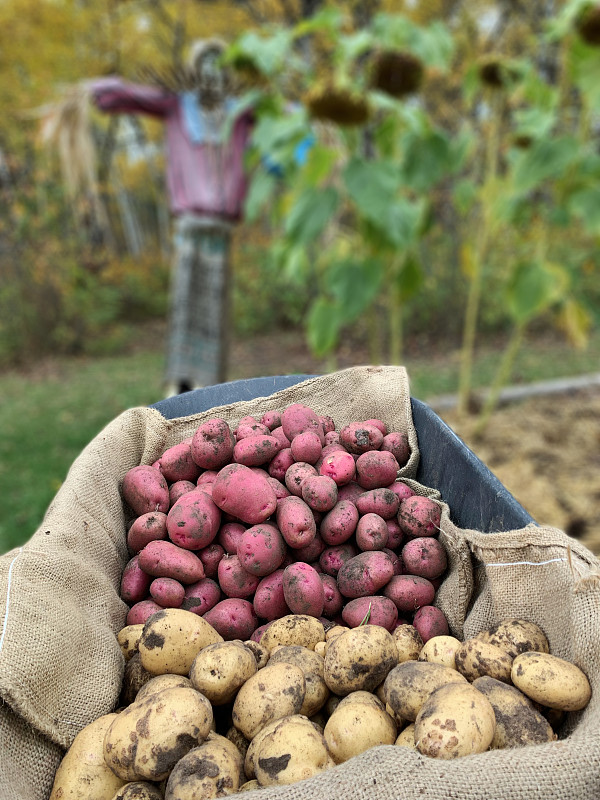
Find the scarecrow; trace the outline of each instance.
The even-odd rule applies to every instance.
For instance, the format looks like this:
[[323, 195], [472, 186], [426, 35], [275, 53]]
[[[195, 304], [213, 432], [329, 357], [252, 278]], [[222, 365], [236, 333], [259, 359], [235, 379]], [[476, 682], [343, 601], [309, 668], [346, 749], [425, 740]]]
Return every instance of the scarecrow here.
[[236, 113], [236, 100], [230, 95], [228, 74], [219, 64], [225, 45], [218, 39], [205, 39], [192, 44], [187, 70], [188, 84], [183, 90], [128, 82], [118, 77], [107, 77], [87, 82], [86, 86], [97, 108], [108, 113], [146, 114], [164, 120], [166, 144], [166, 175], [170, 206], [175, 225], [174, 242], [175, 256], [172, 275], [166, 366], [167, 394], [175, 394], [226, 380], [228, 316], [229, 254], [233, 228], [241, 218], [247, 183], [244, 167], [244, 154], [253, 124], [252, 113], [247, 110]]

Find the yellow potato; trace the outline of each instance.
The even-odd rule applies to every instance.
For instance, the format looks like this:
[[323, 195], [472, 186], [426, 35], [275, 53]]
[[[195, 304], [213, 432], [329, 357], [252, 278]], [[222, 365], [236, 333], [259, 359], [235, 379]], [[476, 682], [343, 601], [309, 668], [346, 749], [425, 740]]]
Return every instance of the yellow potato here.
[[232, 715], [233, 724], [248, 739], [252, 740], [263, 727], [274, 720], [299, 713], [304, 701], [306, 690], [306, 682], [302, 670], [297, 666], [286, 663], [276, 663], [259, 670], [244, 683], [239, 690], [233, 704]]
[[[363, 697], [353, 699], [351, 694], [341, 701], [325, 726], [324, 736], [328, 749], [336, 763], [341, 763], [375, 746], [394, 743], [397, 736], [397, 726], [395, 721], [386, 711], [374, 695], [369, 695], [375, 702], [368, 701]], [[355, 696], [369, 693], [357, 692]]]
[[477, 638], [499, 647], [514, 659], [518, 655], [524, 652], [532, 651], [550, 653], [549, 643], [545, 633], [536, 623], [518, 618], [506, 619], [478, 634]]
[[392, 634], [397, 648], [399, 664], [411, 660], [417, 660], [424, 644], [423, 640], [416, 628], [412, 625], [406, 624], [397, 626]]
[[476, 638], [465, 640], [458, 648], [455, 653], [456, 669], [471, 682], [480, 677], [486, 675], [507, 683], [511, 683], [511, 670], [513, 659], [501, 648], [493, 644]]
[[472, 685], [486, 696], [493, 707], [496, 719], [496, 731], [490, 748], [498, 749], [522, 746], [552, 741], [556, 737], [549, 723], [545, 718], [534, 706], [530, 699], [515, 687], [502, 682], [490, 677], [485, 676], [475, 680]]
[[396, 739], [395, 745], [400, 746], [406, 746], [411, 748], [416, 749], [415, 738], [414, 739], [415, 722], [408, 724], [399, 734]]
[[261, 788], [257, 780], [252, 778], [251, 780], [247, 781], [240, 787], [239, 792], [252, 791]]
[[142, 780], [159, 781], [167, 777], [174, 765], [192, 748], [204, 741], [210, 733], [213, 717], [212, 706], [206, 698], [194, 689], [183, 687], [172, 687], [133, 703], [116, 716], [107, 731], [104, 741], [104, 757], [107, 764], [117, 775], [127, 781], [137, 781]]
[[306, 683], [306, 691], [303, 705], [299, 713], [307, 717], [311, 717], [322, 709], [329, 696], [330, 692], [323, 678], [324, 670], [324, 659], [315, 651], [299, 645], [276, 646], [271, 652], [269, 663], [290, 663], [296, 665], [303, 671]]
[[434, 758], [449, 759], [484, 752], [489, 748], [493, 740], [496, 724], [493, 707], [487, 698], [470, 684], [466, 682], [446, 684], [437, 689], [427, 697], [416, 718], [414, 735], [416, 747], [420, 753]]
[[269, 659], [269, 650], [259, 642], [255, 642], [252, 640], [246, 640], [243, 644], [253, 652], [257, 663], [257, 669], [260, 669], [266, 665]]
[[138, 645], [144, 625], [141, 623], [137, 624], [129, 625], [121, 629], [117, 635], [117, 639], [124, 657], [128, 661], [138, 650]]
[[350, 629], [349, 627], [340, 625], [335, 625], [326, 632], [326, 641], [328, 643]]
[[163, 794], [157, 786], [151, 783], [143, 781], [128, 782], [115, 794], [111, 800], [163, 800]]
[[263, 738], [274, 730], [281, 719], [275, 719], [260, 729], [250, 742], [247, 750], [244, 762], [244, 769], [246, 777], [249, 779], [255, 778], [256, 772], [256, 755], [261, 742]]
[[417, 660], [438, 663], [456, 670], [456, 662], [455, 655], [457, 650], [461, 645], [461, 641], [454, 637], [447, 635], [439, 635], [431, 638], [424, 644], [420, 652]]
[[467, 684], [467, 679], [455, 670], [437, 663], [413, 661], [407, 661], [396, 666], [388, 675], [384, 683], [384, 695], [386, 704], [390, 707], [396, 718], [414, 722], [422, 706], [431, 693], [443, 685], [451, 683]]
[[177, 608], [167, 608], [162, 611], [155, 613], [145, 624], [139, 644], [139, 652], [143, 668], [155, 675], [169, 673], [188, 675], [193, 661], [199, 651], [208, 645], [224, 641], [213, 627], [201, 617], [189, 611]]
[[315, 645], [314, 652], [324, 658], [325, 655], [327, 650], [327, 642], [317, 642]]
[[291, 614], [276, 620], [271, 624], [261, 637], [260, 643], [271, 652], [276, 645], [300, 645], [314, 650], [316, 643], [325, 640], [325, 630], [322, 623], [313, 616]]
[[188, 751], [174, 766], [168, 778], [165, 789], [164, 800], [190, 800], [190, 798], [213, 798], [237, 793], [244, 781], [243, 772], [243, 759], [233, 744], [219, 735]]
[[103, 745], [106, 732], [118, 715], [114, 713], [100, 717], [83, 728], [75, 737], [71, 745], [65, 754], [56, 772], [49, 800], [110, 800], [126, 781], [115, 774], [105, 762]]
[[383, 681], [389, 672], [397, 663], [397, 650], [392, 635], [383, 627], [376, 625], [365, 625], [347, 631], [334, 639], [329, 645], [325, 658], [324, 678], [327, 685], [332, 692], [341, 696], [357, 690], [372, 691]]
[[240, 687], [253, 675], [257, 672], [257, 663], [254, 654], [243, 643], [230, 641], [214, 643], [203, 648], [196, 656], [190, 668], [189, 677], [194, 688], [202, 693], [213, 705], [218, 706], [226, 704], [232, 701]]
[[302, 715], [293, 715], [280, 720], [271, 732], [262, 738], [255, 755], [256, 777], [260, 786], [275, 786], [288, 785], [314, 776], [334, 766], [323, 735], [316, 725]]
[[193, 688], [192, 683], [188, 677], [182, 675], [168, 674], [154, 676], [140, 688], [134, 700], [138, 701], [158, 692], [166, 688], [181, 687]]
[[565, 711], [575, 711], [583, 709], [588, 703], [591, 697], [591, 686], [585, 673], [574, 664], [553, 655], [537, 652], [525, 652], [515, 658], [512, 667], [512, 680], [514, 685], [534, 701], [550, 708]]

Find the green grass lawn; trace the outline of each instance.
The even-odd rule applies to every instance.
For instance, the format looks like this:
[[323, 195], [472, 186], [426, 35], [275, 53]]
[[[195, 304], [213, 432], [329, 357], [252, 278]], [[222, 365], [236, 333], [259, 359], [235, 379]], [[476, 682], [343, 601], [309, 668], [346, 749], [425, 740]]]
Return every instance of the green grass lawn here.
[[[46, 509], [65, 477], [70, 465], [86, 444], [109, 422], [126, 409], [155, 402], [162, 397], [163, 353], [157, 356], [155, 348], [149, 351], [138, 350], [134, 354], [94, 359], [61, 359], [52, 363], [51, 369], [37, 370], [31, 374], [8, 372], [0, 377], [0, 396], [2, 400], [2, 414], [0, 418], [0, 497], [0, 553], [13, 548], [29, 538], [41, 522]], [[596, 372], [600, 363], [600, 331], [592, 337], [587, 350], [579, 352], [558, 341], [544, 339], [530, 342], [521, 352], [514, 373], [514, 382], [524, 382]], [[412, 356], [405, 361], [411, 382], [411, 394], [423, 400], [457, 390], [458, 352]], [[479, 353], [475, 369], [475, 383], [482, 387], [489, 381], [499, 357], [498, 350], [486, 349]], [[230, 378], [241, 377], [234, 370]]]

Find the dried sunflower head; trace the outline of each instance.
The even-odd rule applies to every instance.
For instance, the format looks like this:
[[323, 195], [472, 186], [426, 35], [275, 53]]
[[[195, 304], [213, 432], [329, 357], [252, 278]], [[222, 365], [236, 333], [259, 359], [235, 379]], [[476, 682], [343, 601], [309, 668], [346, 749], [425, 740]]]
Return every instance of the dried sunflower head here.
[[332, 83], [324, 83], [316, 86], [306, 94], [304, 101], [311, 115], [314, 119], [332, 122], [342, 126], [358, 126], [366, 123], [370, 116], [370, 109], [367, 99], [363, 94], [348, 87], [339, 86]]
[[576, 27], [580, 37], [588, 44], [592, 46], [600, 46], [600, 6], [596, 5], [584, 11], [576, 23]]
[[492, 54], [482, 57], [478, 64], [479, 77], [482, 83], [492, 89], [501, 89], [506, 87], [511, 71], [510, 67], [506, 60], [501, 55]]
[[398, 98], [414, 93], [420, 88], [424, 73], [423, 63], [415, 56], [407, 52], [389, 50], [378, 53], [374, 61], [371, 79], [371, 87], [383, 92], [393, 97]]

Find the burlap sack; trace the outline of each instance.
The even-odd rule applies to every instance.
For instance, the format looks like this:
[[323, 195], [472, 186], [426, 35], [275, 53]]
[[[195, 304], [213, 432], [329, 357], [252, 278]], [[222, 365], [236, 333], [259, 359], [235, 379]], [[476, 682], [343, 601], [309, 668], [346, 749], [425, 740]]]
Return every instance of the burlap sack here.
[[[269, 397], [245, 401], [169, 422], [153, 409], [130, 409], [108, 425], [79, 455], [31, 541], [0, 558], [0, 749], [0, 797], [4, 800], [47, 800], [61, 755], [82, 727], [116, 706], [124, 664], [114, 635], [124, 623], [127, 608], [118, 597], [121, 570], [129, 558], [125, 540], [125, 520], [119, 489], [122, 476], [133, 465], [153, 462], [164, 449], [190, 435], [204, 419], [218, 415], [234, 423], [243, 415], [281, 408], [294, 401], [306, 402], [318, 412], [332, 414], [338, 426], [365, 417], [383, 417], [393, 429], [406, 430], [414, 453], [402, 476], [415, 478], [419, 447], [411, 417], [408, 378], [403, 368], [361, 367], [306, 381]], [[569, 720], [560, 740], [548, 745], [487, 754], [441, 763], [403, 748], [379, 747], [312, 780], [280, 790], [261, 790], [260, 797], [349, 800], [368, 797], [383, 800], [395, 798], [551, 798], [600, 796], [600, 733], [598, 726], [600, 666], [599, 565], [593, 555], [558, 530], [534, 527], [505, 534], [484, 534], [456, 529], [444, 507], [441, 536], [450, 553], [450, 570], [438, 597], [456, 636], [468, 635], [502, 618], [517, 615], [535, 620], [546, 630], [555, 653], [576, 662], [589, 675], [594, 692], [589, 708]]]

